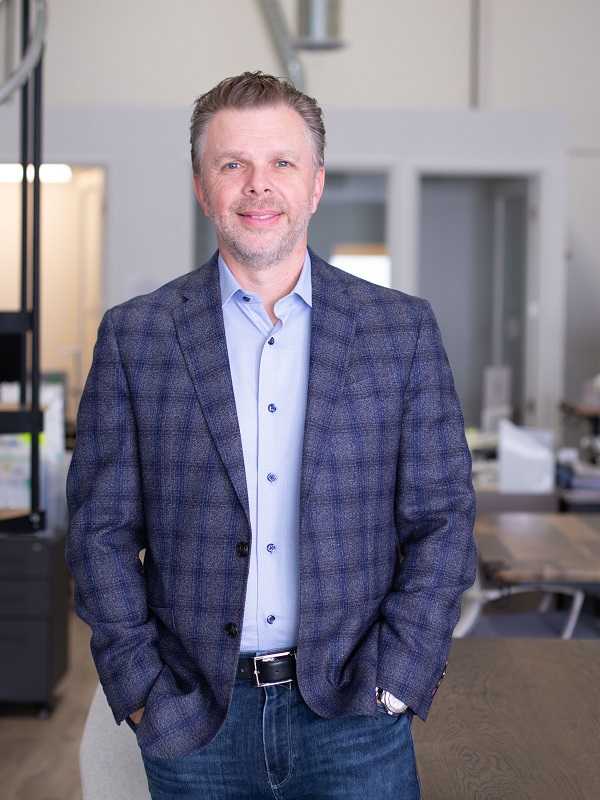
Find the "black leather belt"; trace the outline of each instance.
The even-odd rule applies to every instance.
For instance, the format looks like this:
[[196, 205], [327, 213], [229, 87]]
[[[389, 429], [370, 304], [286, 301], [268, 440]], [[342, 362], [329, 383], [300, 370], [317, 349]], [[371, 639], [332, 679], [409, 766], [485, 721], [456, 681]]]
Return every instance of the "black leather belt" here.
[[290, 683], [296, 679], [296, 650], [239, 658], [236, 676], [236, 680], [244, 680], [252, 682], [255, 687], [262, 687]]

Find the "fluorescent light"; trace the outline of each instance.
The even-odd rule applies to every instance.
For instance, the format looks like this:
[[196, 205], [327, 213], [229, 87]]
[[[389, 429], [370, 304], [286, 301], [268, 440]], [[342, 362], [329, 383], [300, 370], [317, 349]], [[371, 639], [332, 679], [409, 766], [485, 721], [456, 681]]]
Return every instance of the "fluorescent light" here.
[[0, 183], [21, 183], [23, 172], [21, 164], [0, 164]]
[[[42, 164], [40, 168], [40, 179], [42, 183], [68, 183], [72, 178], [72, 171], [69, 165], [65, 164]], [[21, 164], [0, 164], [0, 183], [22, 183], [23, 170]], [[31, 163], [27, 168], [27, 181], [32, 184], [34, 177], [34, 168]]]
[[40, 170], [40, 179], [42, 183], [67, 183], [71, 181], [72, 177], [72, 171], [70, 166], [66, 164], [42, 164]]

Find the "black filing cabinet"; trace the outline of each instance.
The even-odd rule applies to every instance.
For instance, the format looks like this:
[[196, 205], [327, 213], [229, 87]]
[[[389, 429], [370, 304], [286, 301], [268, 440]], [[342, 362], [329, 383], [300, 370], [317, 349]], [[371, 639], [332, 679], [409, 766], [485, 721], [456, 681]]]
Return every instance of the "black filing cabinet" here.
[[69, 595], [69, 580], [64, 558], [65, 546], [65, 531], [41, 532], [29, 534], [0, 533], [0, 702], [36, 703], [42, 716], [51, 709], [54, 688], [67, 669], [67, 630]]

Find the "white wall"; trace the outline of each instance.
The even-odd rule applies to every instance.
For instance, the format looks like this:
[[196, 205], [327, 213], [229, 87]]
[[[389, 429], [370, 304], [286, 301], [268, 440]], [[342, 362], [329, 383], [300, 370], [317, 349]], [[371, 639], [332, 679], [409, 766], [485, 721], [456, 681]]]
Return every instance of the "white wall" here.
[[[106, 195], [104, 244], [104, 266], [100, 305], [105, 309], [132, 296], [150, 291], [192, 267], [194, 205], [187, 129], [189, 118], [188, 109], [109, 107], [47, 108], [44, 115], [44, 160], [51, 162], [65, 162], [77, 166], [98, 166], [106, 171]], [[0, 162], [18, 158], [17, 130], [18, 126], [17, 107], [0, 107]]]
[[[177, 0], [79, 1], [52, 0], [45, 67], [45, 97], [49, 122], [61, 139], [52, 158], [86, 151], [91, 164], [109, 162], [107, 180], [117, 184], [117, 207], [108, 209], [104, 301], [112, 302], [181, 272], [191, 262], [191, 243], [187, 239], [192, 211], [187, 165], [187, 120], [193, 98], [225, 76], [252, 68], [283, 74], [257, 0]], [[593, 0], [482, 0], [481, 101], [485, 109], [539, 109], [563, 112], [568, 124], [568, 276], [565, 395], [576, 398], [582, 380], [600, 369], [600, 227], [595, 210], [600, 208], [600, 96], [596, 84], [600, 61], [597, 33], [600, 28], [600, 2]], [[308, 92], [315, 95], [326, 109], [363, 108], [467, 109], [469, 101], [470, 0], [341, 0], [343, 51], [302, 54]], [[164, 110], [160, 130], [149, 130], [143, 141], [132, 141], [126, 121], [150, 107]], [[15, 114], [5, 107], [0, 108], [0, 158], [10, 151]], [[83, 147], [78, 137], [75, 112], [90, 114], [91, 128], [97, 131]], [[140, 193], [156, 193], [149, 218], [135, 212]], [[118, 130], [112, 130], [106, 108], [122, 108]], [[280, 0], [290, 25], [294, 26], [295, 0]], [[168, 216], [162, 213], [165, 192], [170, 202]]]
[[535, 109], [563, 111], [568, 121], [569, 149], [567, 212], [568, 247], [567, 287], [566, 394], [576, 400], [583, 381], [600, 371], [600, 226], [597, 219], [600, 206], [600, 92], [597, 87], [600, 70], [600, 2], [594, 0], [484, 0], [486, 11], [484, 30], [485, 49], [482, 94], [484, 107], [503, 109]]
[[[226, 76], [256, 69], [283, 74], [258, 0], [124, 0], [50, 0], [50, 25], [47, 64], [47, 102], [51, 105], [114, 105], [189, 106], [193, 98]], [[342, 0], [342, 37], [349, 46], [336, 52], [303, 54], [307, 91], [316, 95], [324, 106], [355, 107], [463, 107], [468, 101], [467, 85], [470, 0]], [[290, 29], [296, 30], [296, 0], [280, 0]]]
[[570, 124], [571, 148], [600, 148], [600, 97], [596, 87], [600, 60], [598, 34], [600, 27], [600, 3], [593, 0], [484, 0], [484, 72], [482, 84], [482, 99], [484, 106], [503, 109], [561, 110], [567, 114]]

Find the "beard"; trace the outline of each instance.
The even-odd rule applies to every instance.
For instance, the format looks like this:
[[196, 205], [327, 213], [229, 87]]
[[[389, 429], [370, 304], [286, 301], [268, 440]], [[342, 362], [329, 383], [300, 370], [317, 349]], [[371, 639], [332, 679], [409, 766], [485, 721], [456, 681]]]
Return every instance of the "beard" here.
[[[312, 193], [308, 196], [304, 207], [293, 209], [282, 201], [243, 201], [230, 208], [224, 213], [217, 211], [213, 205], [205, 188], [204, 190], [209, 214], [219, 240], [240, 263], [255, 270], [265, 270], [284, 261], [291, 255], [306, 232], [312, 215]], [[250, 212], [259, 213], [267, 210], [276, 211], [283, 214], [287, 223], [282, 231], [260, 230], [244, 230], [237, 215]]]

